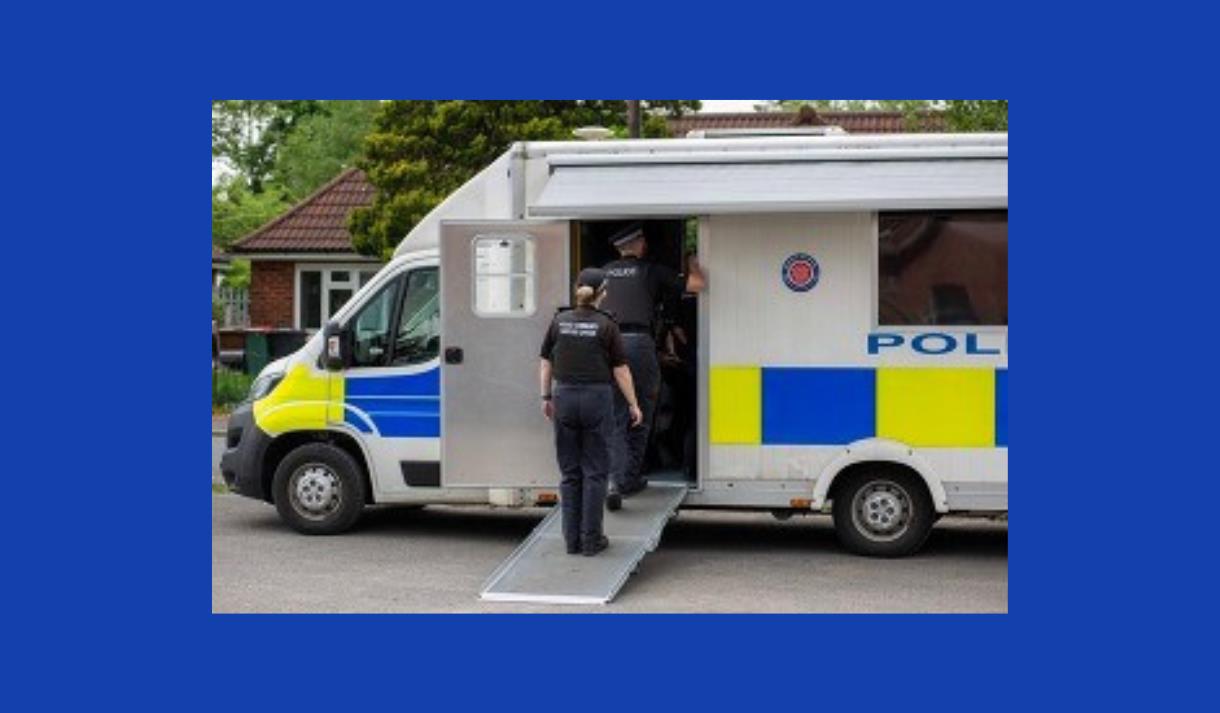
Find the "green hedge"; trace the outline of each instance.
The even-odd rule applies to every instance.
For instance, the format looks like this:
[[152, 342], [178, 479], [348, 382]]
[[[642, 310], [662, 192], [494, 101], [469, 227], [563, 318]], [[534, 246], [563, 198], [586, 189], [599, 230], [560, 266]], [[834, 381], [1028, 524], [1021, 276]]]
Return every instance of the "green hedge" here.
[[213, 407], [236, 404], [245, 398], [248, 393], [253, 377], [242, 372], [234, 371], [222, 368], [213, 370]]

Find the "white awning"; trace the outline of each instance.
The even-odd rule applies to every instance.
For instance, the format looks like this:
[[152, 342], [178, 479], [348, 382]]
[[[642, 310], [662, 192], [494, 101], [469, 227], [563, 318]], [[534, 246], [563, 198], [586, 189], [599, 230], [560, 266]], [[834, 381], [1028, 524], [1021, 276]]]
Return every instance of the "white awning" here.
[[767, 212], [815, 212], [875, 210], [1007, 208], [1007, 158], [1000, 156], [912, 160], [901, 156], [864, 160], [792, 160], [748, 161], [734, 160], [718, 163], [706, 158], [692, 162], [669, 161], [611, 162], [567, 158], [552, 162], [550, 178], [528, 210], [531, 216], [572, 218], [666, 216]]

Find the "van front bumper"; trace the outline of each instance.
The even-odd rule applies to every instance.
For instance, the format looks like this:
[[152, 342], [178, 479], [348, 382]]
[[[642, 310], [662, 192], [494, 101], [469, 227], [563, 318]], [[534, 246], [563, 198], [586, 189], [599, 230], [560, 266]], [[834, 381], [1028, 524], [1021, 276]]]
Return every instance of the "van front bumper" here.
[[245, 496], [271, 502], [270, 485], [263, 486], [262, 467], [266, 450], [271, 441], [270, 437], [260, 429], [254, 421], [251, 403], [242, 403], [230, 416], [225, 434], [225, 448], [221, 457], [220, 468], [226, 486], [232, 491]]

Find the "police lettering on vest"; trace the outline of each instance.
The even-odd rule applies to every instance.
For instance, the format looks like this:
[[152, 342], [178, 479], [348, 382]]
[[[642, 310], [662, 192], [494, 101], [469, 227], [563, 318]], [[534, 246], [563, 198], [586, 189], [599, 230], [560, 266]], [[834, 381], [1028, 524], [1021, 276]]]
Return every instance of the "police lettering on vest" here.
[[612, 369], [627, 363], [617, 325], [605, 312], [591, 308], [579, 307], [572, 309], [563, 309], [555, 317], [544, 338], [540, 352], [540, 357], [552, 362], [553, 374], [556, 381], [569, 384], [592, 383], [609, 383], [612, 379]]
[[618, 323], [624, 327], [651, 330], [655, 317], [656, 306], [663, 299], [675, 299], [681, 296], [685, 288], [685, 279], [678, 273], [666, 266], [643, 260], [634, 256], [626, 256], [604, 266], [607, 282], [607, 294], [601, 307], [614, 316]]

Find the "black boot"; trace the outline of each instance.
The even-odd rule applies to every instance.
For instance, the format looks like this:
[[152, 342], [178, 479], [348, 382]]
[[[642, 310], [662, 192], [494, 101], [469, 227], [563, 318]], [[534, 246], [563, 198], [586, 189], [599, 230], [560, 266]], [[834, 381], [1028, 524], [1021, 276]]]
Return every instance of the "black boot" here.
[[598, 535], [594, 536], [587, 536], [583, 538], [583, 552], [584, 556], [594, 556], [607, 548], [609, 543], [608, 538], [604, 535]]
[[606, 503], [607, 509], [610, 511], [619, 511], [622, 506], [622, 495], [614, 489], [607, 494]]

